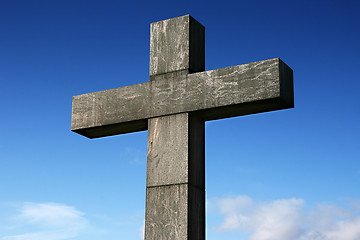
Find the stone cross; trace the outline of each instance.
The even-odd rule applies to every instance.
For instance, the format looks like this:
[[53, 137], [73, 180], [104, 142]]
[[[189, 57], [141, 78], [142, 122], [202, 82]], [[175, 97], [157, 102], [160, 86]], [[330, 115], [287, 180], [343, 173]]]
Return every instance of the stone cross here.
[[146, 193], [145, 240], [205, 240], [205, 121], [283, 109], [293, 108], [293, 74], [291, 69], [278, 58], [213, 70], [205, 71], [205, 28], [189, 15], [156, 22], [151, 24], [150, 53], [150, 81], [139, 84], [76, 96], [73, 97], [71, 130], [89, 138], [95, 138], [146, 130], [148, 130], [147, 174]]

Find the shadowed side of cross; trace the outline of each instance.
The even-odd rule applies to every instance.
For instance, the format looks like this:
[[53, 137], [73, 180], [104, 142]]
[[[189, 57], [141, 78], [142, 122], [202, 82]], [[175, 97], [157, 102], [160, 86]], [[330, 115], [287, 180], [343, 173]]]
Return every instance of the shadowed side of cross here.
[[155, 239], [160, 240], [178, 239], [205, 240], [205, 138], [204, 121], [283, 109], [293, 108], [293, 74], [291, 69], [278, 58], [214, 70], [205, 71], [205, 28], [189, 15], [184, 16], [157, 22], [151, 24], [150, 55], [150, 82], [76, 96], [73, 98], [72, 121], [71, 130], [87, 137], [94, 138], [145, 130], [148, 130], [148, 156], [146, 201], [145, 240]]

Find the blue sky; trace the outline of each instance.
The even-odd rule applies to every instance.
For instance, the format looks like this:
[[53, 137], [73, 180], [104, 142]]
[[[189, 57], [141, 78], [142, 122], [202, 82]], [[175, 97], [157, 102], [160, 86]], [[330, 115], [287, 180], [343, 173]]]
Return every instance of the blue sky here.
[[358, 95], [360, 84], [358, 71], [360, 64], [359, 1], [130, 1], [0, 0], [0, 66], [1, 100], [0, 175], [0, 240], [90, 240], [141, 239], [144, 218], [145, 198], [147, 131], [91, 140], [70, 131], [72, 96], [149, 81], [149, 23], [187, 14], [191, 15], [206, 27], [206, 70], [219, 68], [279, 57], [294, 70], [295, 102], [294, 109], [206, 122], [207, 240], [250, 240], [360, 240], [360, 137]]

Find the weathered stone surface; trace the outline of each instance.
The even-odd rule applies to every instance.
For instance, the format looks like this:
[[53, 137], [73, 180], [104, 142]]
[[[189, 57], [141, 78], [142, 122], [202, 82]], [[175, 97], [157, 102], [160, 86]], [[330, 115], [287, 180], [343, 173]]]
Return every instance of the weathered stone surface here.
[[92, 138], [118, 134], [144, 130], [148, 129], [146, 119], [185, 112], [200, 112], [204, 120], [209, 120], [289, 108], [293, 107], [293, 81], [292, 70], [279, 59], [275, 58], [268, 60], [191, 74], [181, 71], [152, 77], [152, 81], [130, 86], [76, 96], [73, 99], [72, 124], [72, 130], [87, 137]]
[[147, 186], [158, 186], [185, 183], [190, 183], [204, 190], [205, 180], [205, 158], [204, 154], [205, 148], [205, 138], [204, 121], [194, 114], [188, 113], [182, 113], [156, 118], [149, 119], [148, 140], [147, 169]]
[[175, 239], [173, 240], [187, 239], [188, 233], [187, 226], [188, 228], [188, 184], [182, 184], [178, 185], [175, 185], [147, 188], [146, 197], [145, 238], [145, 240], [166, 240]]
[[205, 70], [205, 28], [193, 18], [189, 15], [179, 17], [157, 22], [151, 24], [150, 47], [150, 76], [173, 72], [175, 71], [186, 70], [191, 73]]
[[188, 128], [189, 124], [188, 117], [188, 113], [181, 114], [177, 114], [161, 117], [149, 119], [148, 130], [148, 143], [147, 166], [147, 186], [153, 186], [168, 185], [180, 183], [187, 183], [188, 181], [189, 160], [188, 151], [189, 137]]
[[173, 185], [156, 187], [147, 187], [146, 198], [146, 209], [145, 232], [145, 240], [183, 240], [187, 239], [192, 240], [205, 240], [205, 192], [197, 188], [189, 186], [188, 184], [177, 184]]
[[205, 218], [205, 190], [189, 185], [188, 192], [189, 194], [188, 207], [188, 240], [205, 240], [205, 225], [206, 227]]
[[182, 239], [201, 240], [205, 240], [205, 123], [199, 116], [193, 113], [183, 113], [148, 119], [148, 142], [147, 183], [146, 211], [145, 226], [145, 240], [160, 239], [174, 239], [178, 240]]

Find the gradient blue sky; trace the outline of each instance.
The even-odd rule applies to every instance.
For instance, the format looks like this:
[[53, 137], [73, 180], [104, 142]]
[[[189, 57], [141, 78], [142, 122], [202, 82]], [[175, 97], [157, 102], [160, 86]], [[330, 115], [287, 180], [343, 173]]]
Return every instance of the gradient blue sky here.
[[149, 24], [153, 22], [183, 15], [190, 14], [206, 27], [206, 70], [214, 69], [272, 58], [279, 57], [294, 70], [295, 109], [207, 122], [206, 128], [207, 240], [319, 240], [360, 240], [360, 154], [359, 99], [360, 1], [154, 1], [0, 0], [0, 86], [1, 90], [0, 147], [0, 240], [90, 240], [141, 239], [145, 207], [145, 192], [147, 132], [142, 132], [91, 140], [70, 131], [72, 96], [148, 81], [149, 57]]

